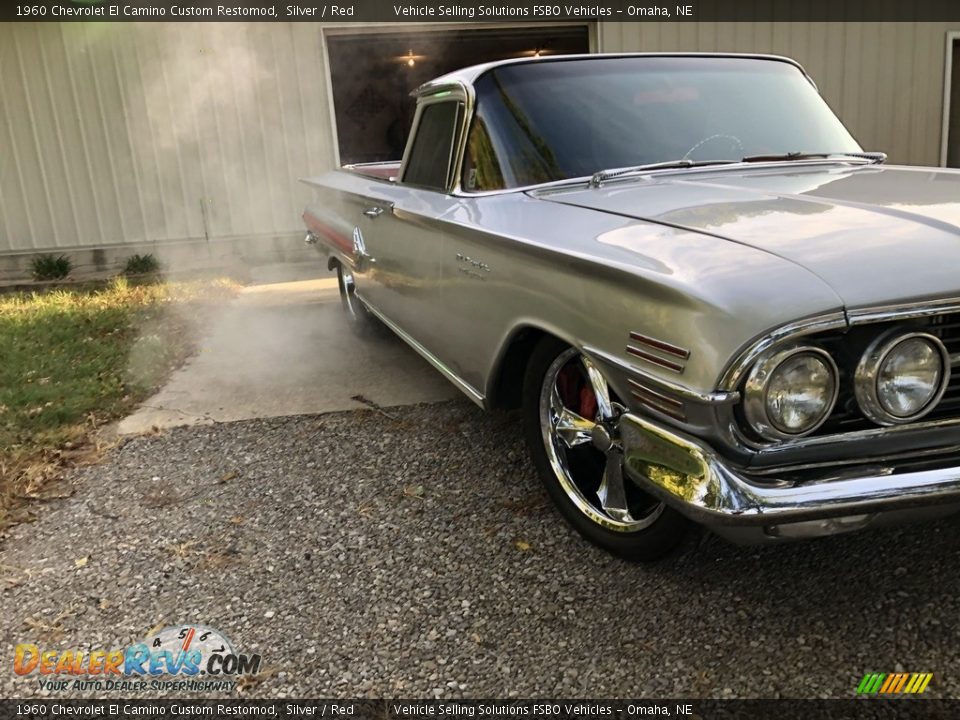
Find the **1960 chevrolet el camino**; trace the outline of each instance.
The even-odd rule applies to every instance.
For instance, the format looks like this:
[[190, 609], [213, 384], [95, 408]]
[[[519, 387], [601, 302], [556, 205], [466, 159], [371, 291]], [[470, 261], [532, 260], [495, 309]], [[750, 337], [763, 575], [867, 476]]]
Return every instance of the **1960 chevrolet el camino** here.
[[951, 376], [960, 359], [960, 171], [884, 166], [884, 154], [865, 152], [830, 110], [803, 69], [788, 58], [744, 55], [646, 54], [557, 57], [494, 63], [455, 72], [419, 87], [413, 129], [401, 162], [348, 166], [307, 181], [316, 191], [306, 211], [307, 240], [323, 250], [337, 273], [347, 317], [357, 328], [386, 324], [475, 402], [486, 408], [521, 407], [533, 461], [562, 515], [587, 539], [626, 558], [653, 559], [671, 550], [691, 521], [740, 541], [813, 537], [960, 510], [960, 378]]

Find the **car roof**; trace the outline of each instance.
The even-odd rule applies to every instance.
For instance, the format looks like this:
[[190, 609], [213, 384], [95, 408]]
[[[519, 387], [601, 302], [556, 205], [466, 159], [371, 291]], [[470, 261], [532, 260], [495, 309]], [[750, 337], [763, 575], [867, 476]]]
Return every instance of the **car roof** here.
[[482, 75], [492, 69], [504, 66], [537, 63], [569, 61], [599, 60], [617, 58], [641, 58], [674, 57], [709, 58], [742, 58], [767, 60], [787, 63], [796, 67], [809, 78], [803, 67], [796, 61], [787, 57], [767, 54], [698, 52], [642, 52], [638, 53], [617, 53], [603, 54], [599, 53], [555, 55], [536, 57], [507, 59], [469, 66], [441, 76], [423, 84], [413, 91], [410, 95], [417, 97], [430, 94], [453, 87], [471, 86]]

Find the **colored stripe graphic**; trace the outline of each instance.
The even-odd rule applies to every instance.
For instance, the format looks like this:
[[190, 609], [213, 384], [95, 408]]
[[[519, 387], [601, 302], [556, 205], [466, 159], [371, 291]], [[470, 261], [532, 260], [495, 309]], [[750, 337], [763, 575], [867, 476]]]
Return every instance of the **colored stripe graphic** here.
[[885, 677], [885, 674], [869, 673], [864, 676], [859, 687], [858, 687], [857, 692], [861, 694], [871, 694], [876, 692], [879, 690], [880, 684]]
[[924, 692], [933, 677], [933, 673], [866, 673], [856, 688], [856, 694], [919, 694]]
[[879, 691], [881, 693], [885, 693], [889, 692], [899, 678], [899, 674], [890, 674], [887, 678], [881, 687]]

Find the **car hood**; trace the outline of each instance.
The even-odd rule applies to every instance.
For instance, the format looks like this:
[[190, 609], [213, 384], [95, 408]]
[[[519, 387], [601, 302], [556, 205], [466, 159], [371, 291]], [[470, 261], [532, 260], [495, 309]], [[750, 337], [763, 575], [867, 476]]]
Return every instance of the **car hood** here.
[[828, 284], [850, 309], [960, 294], [960, 172], [923, 168], [823, 164], [727, 169], [661, 174], [607, 184], [599, 188], [549, 191], [538, 194], [539, 198], [694, 231], [761, 250], [802, 266]]

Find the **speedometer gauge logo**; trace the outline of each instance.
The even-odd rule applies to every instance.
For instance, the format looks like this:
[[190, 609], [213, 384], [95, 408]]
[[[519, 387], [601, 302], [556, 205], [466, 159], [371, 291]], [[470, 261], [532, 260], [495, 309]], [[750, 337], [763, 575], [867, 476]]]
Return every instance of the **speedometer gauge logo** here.
[[169, 626], [146, 638], [145, 642], [128, 649], [127, 668], [136, 671], [142, 670], [151, 674], [224, 675], [254, 674], [259, 671], [260, 655], [238, 653], [228, 638], [216, 629], [199, 625]]

